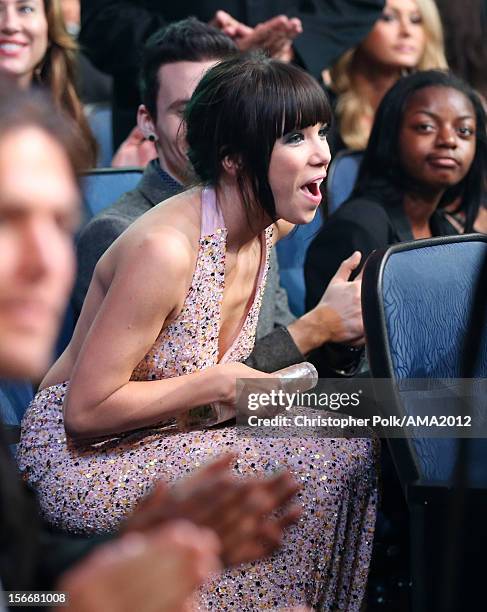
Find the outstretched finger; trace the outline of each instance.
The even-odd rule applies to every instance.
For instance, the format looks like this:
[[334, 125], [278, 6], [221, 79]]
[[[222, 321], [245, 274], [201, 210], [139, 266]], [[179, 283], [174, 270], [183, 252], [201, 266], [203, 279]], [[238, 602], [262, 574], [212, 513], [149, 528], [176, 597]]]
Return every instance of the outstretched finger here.
[[210, 461], [201, 467], [197, 472], [193, 473], [193, 477], [194, 476], [202, 474], [208, 475], [218, 473], [222, 471], [226, 471], [230, 466], [237, 458], [237, 453], [233, 452], [227, 452], [220, 455], [215, 459]]
[[202, 485], [205, 489], [209, 481], [226, 473], [230, 474], [230, 466], [236, 461], [237, 454], [233, 452], [228, 452], [220, 455], [215, 459], [208, 462], [180, 481], [175, 483], [172, 491], [176, 498], [187, 494], [188, 490], [194, 491]]
[[362, 256], [359, 251], [355, 251], [352, 255], [343, 261], [340, 265], [337, 271], [333, 277], [331, 281], [332, 282], [339, 280], [340, 281], [348, 281], [352, 273], [360, 264]]
[[265, 489], [273, 495], [276, 506], [282, 505], [291, 499], [300, 489], [300, 485], [297, 483], [289, 472], [282, 472], [268, 479], [265, 483]]
[[296, 523], [303, 514], [303, 510], [302, 506], [296, 505], [291, 505], [286, 511], [283, 515], [276, 520], [280, 529], [283, 531], [292, 525]]
[[298, 18], [291, 18], [290, 20], [290, 24], [296, 34], [296, 35], [302, 33], [303, 29], [301, 20]]
[[223, 28], [229, 25], [235, 25], [236, 21], [230, 14], [222, 10], [218, 10], [215, 14], [213, 18], [209, 23], [215, 27], [219, 28]]
[[363, 266], [359, 273], [355, 278], [354, 281], [360, 281], [361, 283], [362, 279], [364, 270], [364, 267]]

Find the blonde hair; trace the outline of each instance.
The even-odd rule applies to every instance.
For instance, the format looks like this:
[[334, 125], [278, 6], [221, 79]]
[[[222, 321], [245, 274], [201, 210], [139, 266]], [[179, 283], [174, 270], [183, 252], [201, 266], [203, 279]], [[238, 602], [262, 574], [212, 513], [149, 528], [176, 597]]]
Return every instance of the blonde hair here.
[[[368, 139], [370, 130], [364, 127], [364, 118], [373, 119], [374, 111], [369, 101], [364, 99], [363, 92], [359, 91], [354, 75], [354, 58], [359, 47], [355, 47], [344, 54], [330, 70], [331, 84], [333, 91], [338, 95], [338, 99], [335, 112], [338, 120], [340, 135], [347, 147], [351, 149], [365, 149]], [[417, 65], [414, 70], [444, 69], [448, 68], [444, 50], [443, 31], [439, 14], [434, 0], [416, 0], [425, 34], [425, 45], [423, 53]]]
[[92, 165], [96, 165], [97, 151], [97, 144], [87, 122], [82, 103], [77, 94], [76, 81], [76, 74], [77, 66], [76, 59], [78, 48], [76, 41], [69, 35], [66, 29], [59, 0], [43, 0], [48, 28], [48, 46], [45, 56], [35, 71], [35, 80], [49, 90], [54, 103], [57, 108], [70, 116], [78, 126], [81, 134], [90, 148]]

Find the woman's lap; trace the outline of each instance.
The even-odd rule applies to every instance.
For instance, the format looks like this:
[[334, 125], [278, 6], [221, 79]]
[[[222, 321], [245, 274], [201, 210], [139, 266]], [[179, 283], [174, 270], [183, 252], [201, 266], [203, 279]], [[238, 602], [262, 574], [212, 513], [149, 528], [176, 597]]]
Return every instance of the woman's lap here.
[[[250, 602], [262, 609], [272, 609], [272, 603], [279, 593], [279, 604], [332, 602], [351, 610], [355, 609], [352, 599], [360, 600], [365, 586], [374, 528], [376, 496], [376, 445], [372, 439], [356, 439], [267, 435], [249, 435], [248, 430], [238, 427], [224, 427], [210, 430], [173, 433], [159, 430], [139, 432], [89, 447], [66, 443], [62, 418], [62, 401], [65, 387], [58, 386], [46, 390], [37, 396], [25, 417], [19, 453], [19, 463], [26, 479], [37, 491], [43, 515], [57, 527], [78, 533], [112, 531], [159, 477], [172, 483], [224, 451], [232, 451], [238, 454], [234, 469], [241, 475], [269, 474], [283, 468], [289, 469], [302, 486], [297, 498], [304, 510], [300, 523], [291, 528], [280, 551], [270, 559], [228, 571], [202, 591], [204, 608], [252, 610]], [[235, 607], [226, 607], [232, 600]]]

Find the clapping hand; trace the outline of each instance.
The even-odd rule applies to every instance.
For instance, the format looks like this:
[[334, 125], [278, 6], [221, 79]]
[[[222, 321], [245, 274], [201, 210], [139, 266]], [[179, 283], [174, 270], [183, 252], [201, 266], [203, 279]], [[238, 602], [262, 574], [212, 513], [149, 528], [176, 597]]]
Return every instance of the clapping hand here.
[[297, 18], [290, 18], [284, 15], [277, 16], [252, 28], [238, 21], [224, 11], [218, 10], [211, 23], [233, 39], [241, 51], [248, 51], [254, 49], [261, 49], [265, 51], [273, 58], [288, 62], [293, 60], [294, 55], [292, 45], [293, 41], [302, 31], [301, 21]]
[[294, 505], [281, 512], [279, 518], [270, 515], [275, 511], [282, 508], [298, 491], [298, 486], [289, 474], [285, 472], [272, 477], [236, 477], [229, 469], [236, 459], [235, 454], [225, 454], [210, 464], [199, 469], [192, 475], [182, 480], [171, 488], [163, 482], [159, 482], [152, 491], [139, 505], [122, 527], [123, 532], [144, 532], [162, 523], [176, 519], [186, 519], [199, 526], [211, 528], [219, 537], [221, 545], [221, 559], [225, 565], [233, 565], [257, 559], [272, 553], [281, 543], [283, 531], [300, 517], [301, 509]]

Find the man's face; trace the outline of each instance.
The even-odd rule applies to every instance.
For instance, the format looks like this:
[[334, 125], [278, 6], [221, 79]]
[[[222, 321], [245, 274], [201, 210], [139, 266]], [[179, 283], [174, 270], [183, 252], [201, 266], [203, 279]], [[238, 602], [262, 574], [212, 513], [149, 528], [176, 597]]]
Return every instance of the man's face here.
[[157, 120], [155, 124], [155, 129], [158, 140], [158, 153], [161, 167], [181, 183], [185, 184], [188, 179], [188, 161], [186, 155], [187, 149], [184, 125], [182, 125], [183, 112], [197, 85], [205, 72], [217, 63], [217, 59], [194, 62], [184, 61], [163, 65], [158, 72], [158, 78], [160, 83], [157, 100]]
[[47, 369], [74, 276], [75, 265], [72, 236], [79, 217], [79, 196], [75, 179], [65, 152], [53, 138], [37, 127], [26, 127], [5, 133], [0, 142], [0, 377], [38, 378]]

